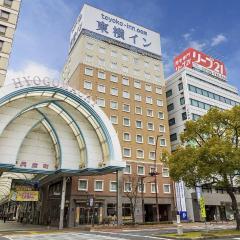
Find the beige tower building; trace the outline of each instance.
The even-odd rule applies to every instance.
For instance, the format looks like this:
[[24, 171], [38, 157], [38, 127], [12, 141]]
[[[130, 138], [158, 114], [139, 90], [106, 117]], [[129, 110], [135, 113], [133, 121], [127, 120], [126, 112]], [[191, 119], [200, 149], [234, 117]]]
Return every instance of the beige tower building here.
[[18, 18], [18, 16], [20, 8], [21, 0], [0, 0], [0, 86], [3, 86], [5, 80], [8, 64], [13, 42], [14, 34], [16, 29]]
[[[157, 182], [159, 210], [159, 218], [163, 221], [171, 220], [174, 208], [173, 189], [171, 180], [169, 176], [168, 168], [161, 163], [160, 156], [164, 150], [170, 150], [169, 129], [168, 124], [165, 91], [165, 86], [159, 34], [150, 30], [85, 4], [71, 32], [69, 55], [63, 71], [63, 80], [71, 86], [90, 96], [104, 111], [111, 120], [120, 140], [123, 157], [127, 164], [123, 177], [123, 219], [130, 219], [129, 201], [126, 192], [133, 191], [131, 179], [136, 175], [144, 181], [143, 196], [139, 188], [139, 198], [135, 216], [138, 221], [156, 221], [156, 197], [154, 177], [148, 173], [155, 171], [155, 159], [157, 159]], [[103, 210], [96, 209], [96, 214], [100, 223], [105, 217], [111, 215], [115, 206], [116, 180], [113, 173], [106, 176], [73, 178], [72, 193], [75, 204], [76, 214], [73, 221], [75, 225], [87, 222], [86, 192], [95, 196], [98, 207]], [[157, 150], [155, 153], [155, 145]]]

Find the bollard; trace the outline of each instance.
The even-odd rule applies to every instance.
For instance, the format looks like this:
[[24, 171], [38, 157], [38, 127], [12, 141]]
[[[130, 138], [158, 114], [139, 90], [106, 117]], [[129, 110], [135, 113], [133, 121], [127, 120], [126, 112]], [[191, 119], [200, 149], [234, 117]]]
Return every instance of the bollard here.
[[183, 226], [181, 225], [177, 225], [177, 234], [179, 235], [183, 235]]

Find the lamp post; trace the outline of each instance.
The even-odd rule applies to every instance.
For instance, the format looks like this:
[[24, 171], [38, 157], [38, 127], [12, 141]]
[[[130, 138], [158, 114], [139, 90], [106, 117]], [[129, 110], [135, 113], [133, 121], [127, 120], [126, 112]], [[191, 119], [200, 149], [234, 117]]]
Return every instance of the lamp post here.
[[142, 218], [143, 224], [145, 222], [145, 218], [144, 203], [144, 186], [143, 179], [147, 177], [148, 176], [142, 176], [141, 179], [141, 193], [142, 207]]

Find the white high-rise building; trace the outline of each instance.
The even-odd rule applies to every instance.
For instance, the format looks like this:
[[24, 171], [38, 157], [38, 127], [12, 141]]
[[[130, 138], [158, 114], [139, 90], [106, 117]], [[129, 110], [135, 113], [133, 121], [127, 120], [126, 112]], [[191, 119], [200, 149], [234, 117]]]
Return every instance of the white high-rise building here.
[[[167, 78], [166, 85], [167, 106], [169, 119], [170, 133], [170, 138], [172, 151], [175, 151], [180, 142], [180, 135], [184, 130], [186, 120], [195, 120], [204, 114], [213, 106], [223, 109], [228, 109], [240, 103], [240, 97], [237, 88], [231, 85], [226, 82], [226, 72], [223, 63], [193, 49], [188, 49], [175, 59], [175, 67], [177, 71]], [[231, 210], [231, 200], [223, 190], [219, 189], [202, 189], [202, 196], [204, 197], [206, 208], [207, 220], [219, 219], [223, 220], [232, 218], [233, 214]], [[182, 182], [176, 184], [176, 195], [178, 211], [182, 213], [182, 219], [185, 219], [186, 213], [189, 220], [197, 221], [200, 220], [197, 197], [194, 190], [185, 188], [184, 183]], [[213, 66], [218, 66], [214, 70]], [[240, 197], [238, 199], [240, 203]]]

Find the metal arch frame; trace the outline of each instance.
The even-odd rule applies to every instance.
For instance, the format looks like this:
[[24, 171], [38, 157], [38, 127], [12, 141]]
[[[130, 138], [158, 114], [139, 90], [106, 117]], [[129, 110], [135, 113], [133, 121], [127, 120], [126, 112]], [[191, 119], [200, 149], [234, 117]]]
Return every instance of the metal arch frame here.
[[[13, 179], [11, 178], [9, 178], [4, 175], [9, 173], [7, 172], [3, 175], [5, 176], [1, 176], [0, 179], [0, 180], [5, 178], [9, 179]], [[10, 173], [10, 174], [11, 176], [16, 175], [14, 176], [20, 177], [17, 175], [18, 173]], [[28, 179], [25, 175], [24, 173], [20, 173], [22, 175], [24, 175], [25, 179]]]
[[[87, 153], [86, 142], [84, 138], [81, 130], [77, 123], [67, 110], [64, 109], [61, 105], [56, 102], [61, 101], [59, 100], [54, 100], [50, 99], [52, 100], [46, 100], [35, 103], [29, 106], [24, 108], [13, 117], [6, 126], [3, 130], [4, 131], [16, 118], [29, 111], [34, 110], [38, 111], [45, 118], [41, 120], [41, 122], [45, 119], [51, 127], [52, 130], [58, 142], [58, 144], [60, 151], [59, 155], [61, 156], [60, 161], [60, 166], [62, 162], [61, 145], [59, 139], [59, 138], [55, 129], [46, 115], [39, 110], [38, 105], [41, 105], [46, 103], [46, 106], [40, 106], [40, 108], [43, 107], [47, 107], [58, 114], [67, 124], [71, 129], [75, 137], [75, 138], [79, 136], [81, 142], [80, 142], [76, 139], [78, 143], [79, 146], [80, 156], [82, 156], [81, 153], [82, 151], [84, 159], [83, 160], [86, 165], [87, 161]], [[52, 108], [48, 106], [52, 104], [55, 105], [71, 119], [71, 123], [73, 123], [78, 132], [78, 135], [75, 135], [75, 134], [72, 127], [67, 122], [57, 111]]]
[[[0, 98], [0, 106], [12, 101], [18, 99], [25, 97], [26, 96], [22, 96], [18, 98], [15, 98], [21, 94], [26, 94], [31, 91], [38, 92], [45, 92], [43, 91], [51, 92], [54, 94], [53, 95], [57, 93], [63, 94], [83, 106], [94, 118], [97, 122], [101, 130], [102, 130], [107, 141], [109, 152], [109, 159], [110, 161], [113, 157], [113, 144], [109, 133], [105, 124], [92, 107], [82, 99], [74, 94], [66, 90], [54, 87], [46, 87], [40, 86], [36, 87], [29, 87], [10, 93], [2, 98], [1, 100]], [[54, 97], [56, 96], [51, 96]], [[11, 99], [14, 98], [16, 99]], [[71, 105], [69, 102], [68, 103]]]

